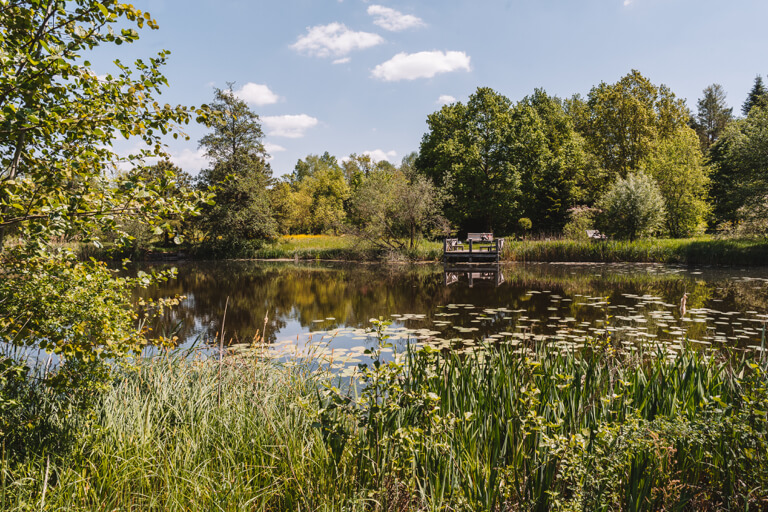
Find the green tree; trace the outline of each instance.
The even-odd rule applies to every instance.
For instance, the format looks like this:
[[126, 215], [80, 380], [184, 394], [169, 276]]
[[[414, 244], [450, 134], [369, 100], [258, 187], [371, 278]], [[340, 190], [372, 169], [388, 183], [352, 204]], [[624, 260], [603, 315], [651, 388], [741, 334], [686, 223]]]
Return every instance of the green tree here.
[[219, 114], [219, 121], [213, 126], [213, 130], [198, 142], [213, 166], [201, 171], [199, 179], [202, 186], [215, 188], [215, 203], [204, 208], [201, 218], [201, 225], [207, 236], [208, 241], [217, 244], [221, 241], [225, 247], [252, 243], [277, 238], [277, 224], [272, 214], [267, 188], [271, 183], [271, 169], [267, 161], [267, 154], [262, 143], [263, 134], [258, 116], [247, 105], [244, 101], [236, 97], [231, 86], [226, 90], [216, 89], [211, 108]]
[[742, 107], [742, 113], [744, 116], [748, 116], [754, 106], [766, 106], [768, 103], [768, 91], [764, 85], [762, 77], [757, 74], [752, 88], [749, 93]]
[[615, 84], [602, 83], [590, 91], [588, 99], [589, 118], [583, 133], [588, 142], [590, 151], [596, 156], [601, 166], [609, 172], [613, 178], [626, 176], [630, 172], [639, 168], [640, 163], [651, 153], [658, 140], [670, 136], [691, 118], [683, 100], [678, 99], [666, 86], [656, 86], [634, 69]]
[[630, 174], [625, 178], [619, 179], [598, 202], [597, 206], [600, 211], [597, 217], [597, 226], [600, 231], [608, 236], [633, 240], [638, 238], [652, 235], [663, 227], [665, 215], [664, 200], [662, 195], [653, 179], [640, 172]]
[[715, 147], [713, 188], [717, 193], [716, 213], [721, 221], [736, 221], [759, 217], [765, 218], [768, 213], [768, 142], [768, 107], [754, 107], [747, 118], [731, 123]]
[[[121, 230], [129, 234], [131, 238], [130, 243], [134, 252], [144, 249], [148, 249], [155, 243], [160, 243], [166, 246], [182, 243], [191, 232], [191, 219], [172, 214], [168, 214], [161, 219], [163, 223], [159, 226], [162, 230], [161, 236], [157, 234], [155, 229], [145, 224], [141, 219], [129, 218], [122, 219], [117, 223]], [[168, 200], [181, 200], [195, 189], [193, 177], [167, 159], [163, 159], [154, 164], [136, 168], [133, 172], [137, 173], [150, 182], [158, 183], [163, 197]]]
[[356, 236], [381, 249], [395, 251], [414, 250], [423, 234], [437, 230], [444, 234], [447, 229], [447, 223], [440, 213], [441, 197], [438, 191], [428, 178], [420, 174], [413, 174], [410, 178], [400, 170], [381, 169], [371, 172], [361, 180], [350, 200], [350, 231]]
[[709, 183], [708, 172], [703, 163], [699, 140], [694, 131], [686, 126], [681, 126], [675, 134], [659, 141], [640, 167], [644, 173], [655, 180], [664, 199], [666, 214], [666, 231], [673, 237], [684, 237], [703, 232], [706, 226], [705, 219], [709, 212], [707, 193]]
[[[151, 284], [150, 275], [133, 280], [120, 279], [102, 264], [76, 261], [72, 254], [53, 245], [52, 240], [95, 242], [105, 234], [115, 234], [119, 242], [130, 238], [120, 227], [127, 218], [137, 219], [161, 233], [168, 217], [195, 213], [198, 194], [167, 194], [171, 179], [167, 173], [160, 179], [138, 171], [117, 173], [118, 166], [140, 167], [141, 157], [164, 155], [161, 137], [169, 132], [178, 136], [178, 127], [194, 117], [205, 118], [206, 111], [160, 104], [157, 97], [167, 82], [160, 70], [169, 52], [164, 51], [147, 61], [138, 60], [133, 68], [116, 60], [117, 72], [99, 79], [86, 58], [88, 52], [101, 45], [129, 43], [139, 38], [136, 28], [158, 28], [151, 16], [128, 4], [110, 1], [17, 0], [0, 4], [0, 206], [0, 342], [20, 346], [36, 346], [57, 354], [63, 360], [56, 375], [66, 375], [68, 367], [81, 369], [71, 374], [87, 381], [92, 374], [78, 366], [140, 350], [148, 341], [140, 324], [138, 329], [130, 292], [134, 286]], [[130, 156], [117, 155], [112, 146], [116, 135], [142, 140], [144, 148]]]
[[509, 232], [514, 231], [514, 220], [520, 217], [520, 175], [515, 165], [512, 151], [513, 140], [511, 103], [508, 99], [489, 88], [478, 88], [465, 105], [459, 102], [444, 106], [441, 110], [428, 116], [427, 123], [430, 129], [423, 137], [416, 165], [418, 169], [433, 181], [451, 199], [446, 202], [445, 213], [449, 220], [464, 230], [475, 230]]
[[693, 125], [700, 139], [701, 144], [703, 151], [708, 151], [712, 144], [716, 142], [728, 123], [733, 119], [732, 108], [726, 106], [726, 93], [720, 84], [712, 84], [704, 89], [702, 98], [697, 101], [698, 111]]
[[345, 177], [344, 171], [335, 158], [326, 152], [321, 156], [309, 155], [303, 160], [299, 160], [296, 165], [292, 177], [293, 202], [295, 206], [291, 225], [293, 232], [310, 233], [322, 233], [331, 231], [336, 232], [342, 225], [346, 215], [344, 205], [350, 194], [350, 190]]
[[574, 130], [572, 119], [566, 114], [559, 99], [548, 95], [544, 90], [536, 89], [533, 95], [525, 98], [513, 108], [513, 155], [521, 176], [521, 186], [523, 210], [537, 230], [547, 232], [559, 232], [567, 221], [568, 208], [580, 197], [585, 160], [581, 138]]

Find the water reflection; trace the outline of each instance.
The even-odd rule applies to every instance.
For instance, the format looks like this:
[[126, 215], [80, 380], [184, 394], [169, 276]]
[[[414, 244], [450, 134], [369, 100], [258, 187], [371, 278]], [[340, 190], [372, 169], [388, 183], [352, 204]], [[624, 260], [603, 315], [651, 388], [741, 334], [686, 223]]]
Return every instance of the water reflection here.
[[473, 266], [469, 265], [463, 266], [446, 266], [444, 269], [444, 284], [447, 286], [463, 281], [472, 289], [476, 283], [490, 283], [497, 287], [505, 281], [504, 275], [499, 264], [490, 266]]
[[[382, 265], [319, 263], [236, 262], [193, 263], [178, 265], [178, 279], [141, 293], [152, 296], [185, 295], [187, 299], [154, 328], [165, 331], [176, 330], [183, 343], [214, 338], [220, 331], [225, 304], [229, 296], [225, 337], [236, 342], [249, 342], [266, 327], [266, 340], [272, 343], [313, 334], [316, 338], [333, 336], [334, 347], [355, 347], [365, 343], [364, 329], [370, 325], [369, 319], [382, 317], [393, 321], [403, 337], [427, 338], [440, 342], [455, 340], [500, 339], [525, 336], [579, 343], [589, 336], [607, 335], [629, 343], [639, 340], [687, 338], [705, 343], [759, 345], [768, 309], [768, 269], [731, 270], [631, 264], [527, 264], [455, 269], [434, 265]], [[679, 302], [687, 292], [686, 315], [680, 315]]]

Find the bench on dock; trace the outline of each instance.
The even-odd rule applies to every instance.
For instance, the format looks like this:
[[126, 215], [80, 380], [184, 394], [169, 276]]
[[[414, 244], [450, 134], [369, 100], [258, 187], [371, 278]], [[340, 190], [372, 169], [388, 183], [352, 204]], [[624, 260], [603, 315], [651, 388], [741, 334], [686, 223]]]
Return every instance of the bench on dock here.
[[462, 242], [455, 238], [447, 238], [445, 241], [445, 250], [448, 251], [463, 250], [464, 246]]
[[466, 245], [458, 239], [454, 238], [446, 238], [444, 241], [444, 260], [472, 262], [487, 261], [499, 261], [499, 256], [503, 248], [505, 240], [501, 238], [494, 239], [493, 233], [468, 233]]

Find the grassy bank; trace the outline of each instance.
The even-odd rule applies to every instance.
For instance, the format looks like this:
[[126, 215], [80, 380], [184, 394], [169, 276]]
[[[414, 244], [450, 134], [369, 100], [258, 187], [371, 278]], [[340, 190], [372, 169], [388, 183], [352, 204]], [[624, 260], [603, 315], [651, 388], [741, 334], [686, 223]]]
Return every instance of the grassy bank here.
[[403, 254], [397, 254], [379, 249], [348, 236], [316, 235], [291, 235], [282, 237], [277, 243], [263, 248], [254, 253], [254, 258], [267, 259], [330, 259], [356, 261], [367, 261], [401, 259], [408, 259], [420, 261], [437, 261], [442, 255], [442, 243], [436, 242], [421, 242], [417, 248]]
[[508, 243], [503, 258], [508, 261], [569, 262], [631, 262], [670, 263], [694, 265], [768, 265], [768, 241], [760, 239], [729, 239], [695, 238], [693, 239], [647, 239], [632, 241], [609, 240], [603, 241], [583, 241], [561, 240], [520, 242], [514, 241]]
[[[732, 265], [737, 266], [768, 265], [768, 239], [717, 239], [709, 237], [686, 239], [646, 239], [633, 241], [621, 240], [544, 240], [520, 241], [508, 240], [502, 255], [503, 261], [527, 262], [619, 262], [662, 263], [696, 265]], [[293, 235], [282, 237], [273, 244], [246, 243], [233, 247], [198, 246], [153, 248], [116, 253], [83, 245], [77, 249], [82, 258], [93, 257], [97, 259], [121, 259], [125, 257], [135, 260], [172, 259], [175, 254], [181, 253], [183, 259], [276, 259], [374, 261], [389, 260], [440, 261], [443, 249], [441, 241], [421, 241], [415, 250], [398, 253], [379, 249], [348, 236], [318, 235]]]
[[[502, 256], [503, 261], [526, 262], [627, 262], [683, 264], [692, 265], [732, 265], [747, 266], [768, 264], [768, 240], [758, 239], [719, 239], [703, 237], [688, 239], [646, 239], [633, 241], [621, 240], [608, 240], [604, 241], [584, 240], [508, 241]], [[283, 237], [276, 245], [263, 248], [253, 254], [255, 258], [371, 260], [405, 258], [423, 261], [438, 261], [442, 256], [442, 242], [423, 241], [416, 250], [404, 255], [392, 255], [356, 244], [350, 237], [337, 237], [325, 235], [301, 236]]]
[[466, 358], [425, 351], [407, 354], [405, 365], [382, 361], [362, 368], [359, 388], [349, 393], [328, 374], [307, 364], [284, 366], [245, 352], [217, 361], [168, 356], [142, 361], [135, 369], [122, 371], [91, 417], [78, 419], [81, 432], [68, 447], [48, 451], [44, 442], [22, 458], [5, 446], [0, 467], [0, 509], [14, 510], [620, 510], [764, 510], [768, 505], [768, 381], [765, 362], [734, 354], [707, 354], [683, 347], [676, 351], [625, 351], [604, 340], [577, 356], [551, 345], [521, 350], [487, 348]]

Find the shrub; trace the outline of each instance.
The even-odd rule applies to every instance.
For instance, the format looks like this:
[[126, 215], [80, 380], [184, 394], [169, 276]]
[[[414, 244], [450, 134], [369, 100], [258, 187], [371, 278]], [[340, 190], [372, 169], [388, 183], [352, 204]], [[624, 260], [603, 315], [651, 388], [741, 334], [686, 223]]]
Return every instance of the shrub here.
[[595, 229], [595, 217], [599, 212], [599, 210], [585, 206], [579, 205], [568, 210], [569, 220], [563, 228], [563, 233], [566, 238], [574, 240], [588, 240], [587, 230], [591, 230]]
[[657, 186], [653, 180], [641, 172], [629, 174], [626, 178], [618, 180], [598, 202], [597, 207], [602, 211], [597, 217], [597, 226], [600, 231], [608, 236], [633, 240], [654, 234], [663, 226], [665, 218], [664, 200]]

